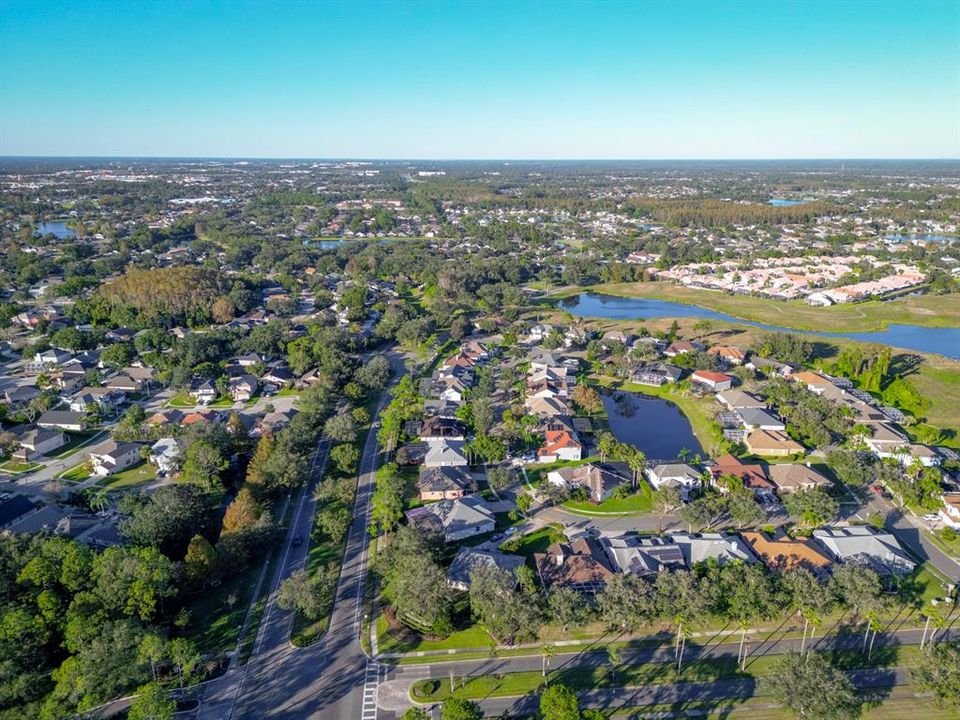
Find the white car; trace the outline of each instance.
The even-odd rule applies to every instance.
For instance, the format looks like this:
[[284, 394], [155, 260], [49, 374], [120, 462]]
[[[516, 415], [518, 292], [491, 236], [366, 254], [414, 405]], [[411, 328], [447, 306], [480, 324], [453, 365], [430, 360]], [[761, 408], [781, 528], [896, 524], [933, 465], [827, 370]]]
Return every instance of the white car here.
[[923, 516], [924, 520], [931, 523], [938, 522], [941, 520], [940, 516], [936, 514], [927, 514]]

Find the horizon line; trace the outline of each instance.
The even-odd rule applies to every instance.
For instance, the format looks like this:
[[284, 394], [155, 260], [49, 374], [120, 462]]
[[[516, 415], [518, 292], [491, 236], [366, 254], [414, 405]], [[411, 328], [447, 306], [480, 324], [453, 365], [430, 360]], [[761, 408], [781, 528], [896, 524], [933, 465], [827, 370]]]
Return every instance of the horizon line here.
[[859, 161], [915, 161], [960, 162], [960, 156], [918, 156], [914, 157], [888, 156], [758, 157], [646, 157], [594, 157], [543, 158], [533, 157], [493, 157], [487, 158], [465, 157], [422, 157], [326, 156], [208, 155], [106, 155], [0, 154], [0, 160], [14, 159], [19, 160], [40, 159], [49, 160], [176, 160], [295, 161], [374, 162], [498, 162], [504, 163], [518, 162], [748, 162]]

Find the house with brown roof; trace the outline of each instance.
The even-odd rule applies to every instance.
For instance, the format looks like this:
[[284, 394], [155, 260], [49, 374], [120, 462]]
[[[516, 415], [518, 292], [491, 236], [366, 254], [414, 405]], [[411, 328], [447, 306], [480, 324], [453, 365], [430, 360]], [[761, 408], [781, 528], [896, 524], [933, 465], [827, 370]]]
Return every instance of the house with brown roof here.
[[455, 418], [437, 416], [428, 418], [423, 421], [420, 427], [419, 434], [420, 439], [426, 441], [443, 439], [448, 440], [463, 441], [466, 437], [466, 429], [462, 422]]
[[706, 350], [708, 354], [714, 355], [729, 365], [742, 365], [746, 359], [746, 353], [739, 348], [730, 346], [714, 346]]
[[804, 447], [788, 436], [785, 432], [774, 430], [765, 430], [757, 429], [749, 433], [744, 440], [744, 445], [750, 453], [765, 457], [786, 457], [792, 455], [805, 453]]
[[476, 482], [470, 473], [463, 467], [447, 466], [440, 466], [436, 467], [422, 467], [419, 472], [417, 487], [418, 487], [420, 500], [427, 502], [460, 498], [475, 491], [477, 487]]
[[556, 588], [567, 587], [584, 594], [595, 594], [601, 591], [614, 573], [610, 567], [602, 549], [590, 540], [582, 538], [569, 543], [555, 543], [548, 547], [545, 553], [536, 553], [533, 557], [539, 578], [544, 587], [549, 591]]
[[800, 538], [792, 538], [780, 530], [775, 535], [770, 536], [762, 532], [744, 531], [739, 533], [753, 551], [771, 571], [784, 571], [799, 567], [803, 567], [818, 575], [823, 573], [834, 563], [829, 557], [818, 549], [812, 541]]
[[826, 488], [831, 485], [830, 480], [808, 465], [802, 464], [773, 464], [768, 469], [768, 475], [781, 494], [789, 494], [801, 490], [809, 490], [819, 487]]
[[730, 476], [738, 478], [742, 481], [744, 487], [751, 490], [756, 494], [773, 494], [774, 484], [769, 480], [763, 467], [757, 464], [744, 464], [730, 454], [726, 454], [717, 459], [709, 468], [713, 485], [723, 493], [728, 491], [727, 485], [720, 480], [725, 476]]

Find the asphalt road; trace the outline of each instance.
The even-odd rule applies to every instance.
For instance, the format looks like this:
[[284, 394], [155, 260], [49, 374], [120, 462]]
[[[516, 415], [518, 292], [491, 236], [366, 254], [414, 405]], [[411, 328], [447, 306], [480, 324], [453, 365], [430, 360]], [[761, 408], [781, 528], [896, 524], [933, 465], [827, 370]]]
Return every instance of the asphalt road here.
[[[293, 614], [276, 608], [274, 601], [280, 581], [304, 564], [308, 542], [295, 549], [291, 542], [297, 533], [308, 539], [315, 509], [310, 484], [299, 506], [298, 515], [289, 532], [286, 545], [287, 558], [278, 569], [251, 658], [243, 668], [235, 702], [227, 715], [217, 713], [219, 706], [212, 697], [206, 712], [202, 706], [198, 717], [256, 720], [263, 718], [308, 718], [373, 720], [376, 716], [375, 691], [382, 670], [365, 655], [359, 643], [363, 608], [362, 601], [367, 569], [368, 527], [375, 472], [380, 459], [376, 436], [379, 423], [375, 422], [363, 449], [353, 521], [350, 527], [329, 629], [323, 639], [309, 648], [297, 649], [288, 643]], [[389, 351], [386, 355], [393, 367], [395, 381], [403, 374], [403, 357]], [[375, 419], [390, 398], [385, 391], [374, 414]]]

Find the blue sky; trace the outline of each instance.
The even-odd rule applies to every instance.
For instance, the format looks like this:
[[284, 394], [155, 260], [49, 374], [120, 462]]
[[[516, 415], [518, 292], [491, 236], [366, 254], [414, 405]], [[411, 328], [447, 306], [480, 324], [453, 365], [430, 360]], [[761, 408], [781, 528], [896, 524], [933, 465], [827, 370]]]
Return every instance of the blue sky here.
[[649, 158], [960, 157], [960, 0], [873, 2], [329, 2], [57, 2], [0, 0], [0, 154], [421, 158]]

